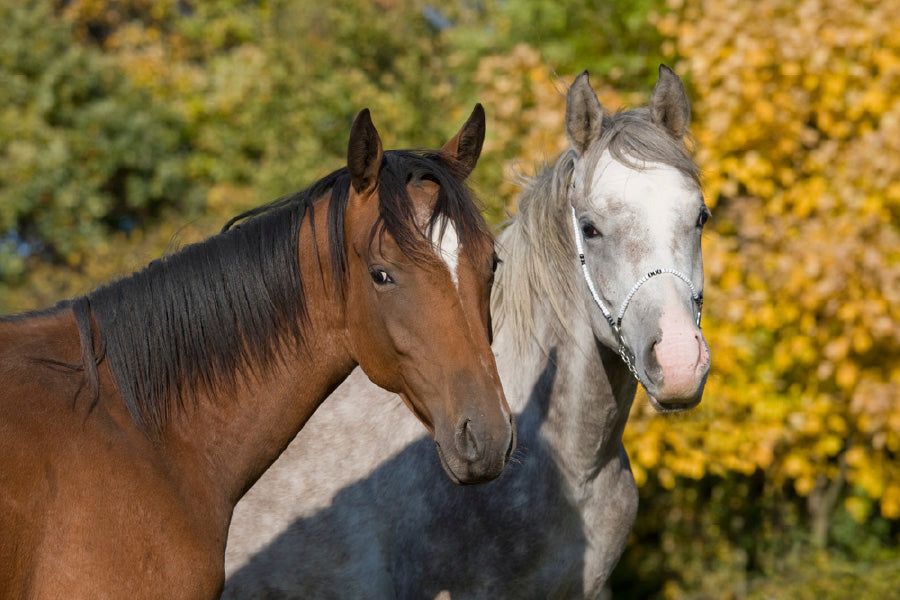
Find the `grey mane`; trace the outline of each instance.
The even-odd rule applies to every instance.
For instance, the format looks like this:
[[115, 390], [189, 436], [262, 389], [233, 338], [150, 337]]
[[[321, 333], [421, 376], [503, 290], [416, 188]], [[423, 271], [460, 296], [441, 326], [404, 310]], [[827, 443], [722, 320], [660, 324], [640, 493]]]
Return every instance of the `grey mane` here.
[[575, 252], [571, 235], [565, 230], [570, 227], [564, 206], [568, 201], [567, 188], [570, 184], [576, 153], [570, 149], [562, 153], [554, 164], [544, 167], [534, 179], [524, 181], [527, 185], [520, 196], [517, 216], [497, 240], [498, 254], [503, 263], [503, 268], [497, 270], [491, 300], [493, 328], [495, 332], [503, 328], [516, 333], [516, 349], [519, 353], [534, 340], [539, 340], [536, 309], [545, 300], [551, 307], [557, 321], [565, 327], [568, 319], [563, 318], [567, 310], [580, 305], [571, 301], [577, 297], [576, 281], [570, 275], [570, 264]]

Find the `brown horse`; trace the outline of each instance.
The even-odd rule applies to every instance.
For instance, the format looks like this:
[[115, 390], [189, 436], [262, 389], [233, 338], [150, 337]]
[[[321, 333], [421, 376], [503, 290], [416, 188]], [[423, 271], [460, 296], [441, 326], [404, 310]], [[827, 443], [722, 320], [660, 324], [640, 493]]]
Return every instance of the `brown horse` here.
[[360, 113], [351, 130], [347, 165], [302, 192], [240, 215], [216, 236], [152, 263], [142, 271], [55, 308], [0, 320], [0, 568], [0, 598], [212, 598], [222, 591], [225, 538], [235, 503], [290, 442], [320, 403], [358, 364], [375, 383], [397, 392], [434, 437], [445, 470], [456, 483], [482, 482], [498, 476], [514, 448], [514, 429], [490, 349], [488, 304], [494, 257], [492, 240], [464, 182], [477, 162], [484, 136], [484, 112], [478, 105], [465, 125], [440, 151], [384, 151], [367, 110]]

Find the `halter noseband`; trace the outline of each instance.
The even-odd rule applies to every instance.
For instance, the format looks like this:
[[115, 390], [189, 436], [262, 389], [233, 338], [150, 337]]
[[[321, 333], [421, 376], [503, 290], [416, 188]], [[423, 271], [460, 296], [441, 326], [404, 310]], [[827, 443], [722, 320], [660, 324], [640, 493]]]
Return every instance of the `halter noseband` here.
[[570, 206], [576, 247], [585, 279], [592, 297], [610, 326], [617, 339], [619, 354], [634, 377], [640, 381], [634, 363], [635, 355], [628, 347], [621, 329], [622, 320], [626, 309], [631, 300], [639, 288], [651, 278], [664, 273], [674, 275], [686, 283], [690, 288], [693, 302], [697, 308], [696, 321], [697, 326], [700, 326], [703, 297], [702, 292], [698, 293], [691, 279], [682, 272], [671, 268], [658, 268], [642, 276], [634, 285], [626, 296], [615, 319], [601, 299], [597, 291], [586, 264], [583, 243], [574, 206]]

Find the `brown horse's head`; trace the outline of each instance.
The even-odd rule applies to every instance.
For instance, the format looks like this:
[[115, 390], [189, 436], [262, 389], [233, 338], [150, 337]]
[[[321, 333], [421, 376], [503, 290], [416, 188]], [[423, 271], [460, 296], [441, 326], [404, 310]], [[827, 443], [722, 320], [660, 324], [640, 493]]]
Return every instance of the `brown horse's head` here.
[[344, 222], [346, 269], [344, 286], [347, 320], [346, 330], [351, 354], [374, 383], [399, 394], [434, 437], [445, 470], [457, 483], [475, 483], [492, 479], [500, 474], [514, 447], [514, 425], [500, 383], [490, 345], [489, 299], [494, 261], [493, 243], [463, 181], [477, 163], [484, 137], [484, 113], [479, 104], [458, 133], [438, 152], [384, 152], [367, 110], [360, 113], [353, 125], [347, 154], [351, 186]]

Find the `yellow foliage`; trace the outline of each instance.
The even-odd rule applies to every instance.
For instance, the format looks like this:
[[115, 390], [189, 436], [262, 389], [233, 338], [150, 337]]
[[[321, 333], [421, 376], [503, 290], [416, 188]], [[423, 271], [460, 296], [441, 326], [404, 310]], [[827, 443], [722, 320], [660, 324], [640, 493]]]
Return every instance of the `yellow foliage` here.
[[858, 523], [863, 523], [868, 519], [871, 513], [872, 504], [859, 497], [850, 497], [845, 500], [844, 504], [846, 509], [853, 519]]
[[[703, 241], [707, 274], [705, 333], [712, 347], [713, 365], [702, 406], [677, 424], [652, 414], [638, 400], [625, 439], [634, 463], [651, 474], [662, 466], [678, 476], [697, 477], [696, 462], [687, 463], [687, 448], [702, 449], [704, 470], [710, 473], [764, 471], [774, 486], [790, 482], [800, 495], [816, 493], [821, 478], [840, 477], [837, 465], [844, 456], [847, 480], [876, 502], [883, 517], [900, 519], [900, 468], [895, 467], [900, 436], [900, 154], [900, 0], [761, 0], [751, 3], [722, 0], [670, 0], [671, 12], [658, 20], [659, 30], [672, 38], [677, 69], [693, 87], [696, 157], [705, 174], [705, 197], [716, 215]], [[869, 515], [866, 500], [847, 498], [846, 509], [860, 521]]]
[[[550, 160], [566, 147], [566, 138], [561, 133], [564, 129], [566, 81], [572, 81], [577, 73], [568, 74], [564, 77], [557, 75], [534, 48], [521, 43], [510, 53], [486, 56], [480, 60], [474, 79], [480, 88], [478, 96], [487, 109], [487, 137], [484, 147], [485, 155], [496, 153], [516, 158], [505, 163], [505, 178], [497, 190], [509, 212], [514, 211], [522, 176], [531, 176], [538, 166]], [[640, 99], [622, 95], [604, 83], [602, 74], [596, 74], [591, 81], [604, 108], [613, 111]]]
[[893, 483], [887, 487], [881, 499], [881, 512], [884, 517], [892, 519], [900, 519], [900, 485]]

